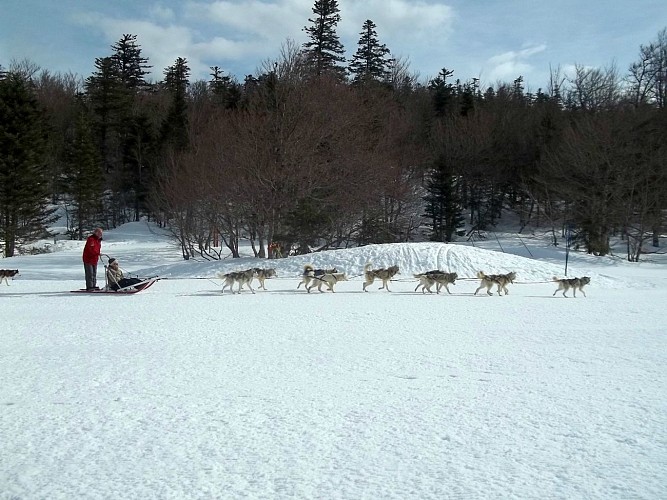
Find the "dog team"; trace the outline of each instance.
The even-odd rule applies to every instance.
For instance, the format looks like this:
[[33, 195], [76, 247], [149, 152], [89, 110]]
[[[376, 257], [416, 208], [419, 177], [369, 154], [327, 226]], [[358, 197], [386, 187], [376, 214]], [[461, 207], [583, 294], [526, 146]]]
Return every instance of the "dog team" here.
[[[233, 285], [238, 284], [237, 294], [246, 286], [255, 294], [252, 283], [257, 278], [260, 288], [266, 290], [265, 280], [278, 276], [274, 268], [252, 268], [247, 270], [227, 273], [217, 275], [224, 280], [222, 292], [228, 288], [234, 293]], [[308, 293], [317, 286], [318, 291], [323, 292], [322, 286], [326, 286], [329, 291], [335, 292], [334, 286], [339, 282], [349, 280], [345, 272], [339, 272], [335, 267], [330, 269], [315, 269], [311, 264], [305, 264], [301, 281], [297, 286], [297, 290], [303, 284]], [[413, 275], [419, 282], [414, 291], [421, 289], [422, 293], [433, 293], [432, 287], [436, 286], [436, 293], [440, 293], [443, 286], [450, 295], [449, 284], [454, 285], [458, 277], [457, 273], [438, 270], [433, 270]], [[487, 275], [481, 271], [476, 274], [481, 281], [473, 296], [485, 288], [488, 295], [493, 295], [492, 289], [495, 285], [498, 295], [507, 295], [509, 291], [507, 286], [514, 283], [517, 273]], [[367, 287], [373, 284], [375, 280], [382, 281], [382, 286], [378, 289], [385, 289], [390, 292], [389, 283], [399, 272], [399, 267], [395, 265], [388, 268], [373, 269], [369, 262], [364, 268], [364, 276], [363, 291], [368, 292]], [[559, 286], [552, 296], [556, 295], [561, 290], [564, 297], [569, 297], [565, 294], [571, 289], [574, 298], [578, 290], [586, 297], [584, 287], [590, 283], [590, 277], [585, 276], [580, 278], [551, 278]], [[4, 281], [9, 286], [9, 280], [20, 274], [18, 270], [0, 270], [0, 284]]]
[[[334, 293], [337, 282], [350, 280], [345, 272], [339, 272], [336, 268], [324, 269], [316, 269], [310, 264], [305, 264], [297, 290], [302, 284], [308, 293], [317, 286], [318, 291], [323, 292], [323, 287]], [[256, 293], [251, 285], [255, 277], [259, 282], [259, 287], [265, 290], [265, 280], [278, 276], [275, 269], [252, 268], [247, 270], [228, 273], [217, 275], [224, 280], [222, 292], [227, 288], [234, 293], [233, 285], [238, 284], [238, 293], [247, 285], [251, 292]], [[443, 286], [450, 295], [449, 284], [454, 285], [458, 277], [457, 273], [438, 270], [431, 270], [426, 272], [412, 275], [419, 281], [415, 291], [421, 289], [422, 293], [433, 293], [432, 287], [436, 286], [436, 293], [440, 293]], [[516, 278], [516, 272], [511, 272], [504, 274], [489, 274], [479, 271], [476, 276], [480, 281], [479, 287], [475, 291], [473, 296], [485, 288], [488, 295], [493, 295], [492, 288], [496, 287], [496, 292], [500, 296], [509, 294], [508, 285], [513, 284]], [[400, 274], [398, 265], [394, 265], [387, 268], [373, 268], [372, 263], [367, 263], [364, 268], [363, 292], [368, 292], [367, 288], [377, 280], [382, 282], [380, 289], [390, 290], [389, 283], [396, 275]], [[591, 282], [589, 277], [562, 279], [553, 276], [552, 280], [559, 285], [553, 296], [562, 290], [563, 296], [567, 297], [566, 292], [572, 289], [575, 298], [577, 289], [586, 296], [583, 288]]]

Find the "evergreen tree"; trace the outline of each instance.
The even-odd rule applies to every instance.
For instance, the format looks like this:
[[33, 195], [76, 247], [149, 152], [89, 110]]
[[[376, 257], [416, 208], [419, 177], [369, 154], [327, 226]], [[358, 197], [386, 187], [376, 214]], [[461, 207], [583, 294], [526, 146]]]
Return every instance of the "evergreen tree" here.
[[453, 103], [455, 99], [456, 89], [452, 84], [447, 82], [447, 78], [453, 75], [454, 71], [443, 68], [435, 79], [431, 80], [428, 87], [431, 92], [434, 112], [436, 117], [443, 117], [450, 112], [453, 107]]
[[103, 176], [98, 151], [95, 145], [90, 121], [85, 110], [81, 109], [77, 118], [72, 135], [66, 146], [66, 159], [63, 184], [74, 205], [74, 224], [72, 224], [72, 237], [78, 239], [82, 239], [86, 231], [99, 224], [102, 212]]
[[118, 68], [112, 57], [96, 58], [95, 64], [96, 70], [86, 81], [86, 90], [91, 107], [95, 115], [95, 134], [106, 172], [108, 173], [118, 164], [118, 156], [116, 152], [119, 136], [118, 131], [121, 121], [121, 116], [123, 96], [123, 89]]
[[316, 0], [312, 11], [315, 17], [307, 19], [313, 24], [309, 27], [304, 27], [304, 31], [308, 34], [309, 40], [303, 44], [304, 50], [315, 75], [320, 76], [324, 74], [331, 73], [342, 79], [346, 77], [346, 71], [343, 65], [345, 61], [344, 55], [344, 48], [336, 32], [336, 27], [340, 19], [338, 4], [337, 0]]
[[432, 169], [431, 176], [426, 188], [428, 194], [424, 197], [426, 203], [425, 210], [425, 215], [428, 219], [427, 225], [431, 228], [429, 238], [433, 241], [440, 241], [449, 242], [453, 241], [458, 228], [463, 225], [464, 219], [462, 213], [459, 178], [441, 159], [436, 166]]
[[148, 189], [149, 175], [144, 175], [149, 169], [145, 168], [148, 161], [146, 152], [152, 149], [154, 136], [151, 123], [141, 105], [142, 99], [137, 96], [150, 86], [145, 79], [149, 68], [148, 59], [141, 56], [141, 47], [136, 43], [137, 35], [124, 34], [112, 48], [114, 52], [111, 58], [116, 66], [120, 88], [118, 135], [118, 152], [116, 156], [120, 164], [116, 175], [111, 179], [110, 186], [114, 194], [113, 206], [119, 208], [119, 212], [113, 216], [122, 219], [126, 216], [122, 211], [131, 204], [134, 212], [134, 220], [138, 220], [145, 201], [145, 194]]
[[163, 84], [166, 90], [171, 94], [172, 100], [167, 116], [162, 125], [162, 136], [163, 140], [178, 150], [186, 149], [188, 142], [187, 90], [189, 85], [190, 68], [188, 67], [186, 59], [179, 57], [172, 66], [167, 67], [164, 72], [165, 78]]
[[135, 113], [127, 125], [127, 133], [125, 141], [123, 162], [124, 166], [124, 172], [122, 178], [115, 188], [124, 193], [130, 193], [133, 201], [134, 221], [140, 220], [141, 212], [147, 210], [147, 199], [153, 177], [157, 147], [157, 136], [154, 125], [146, 114]]
[[40, 108], [30, 84], [17, 74], [9, 72], [0, 81], [0, 160], [0, 237], [4, 242], [4, 253], [7, 258], [14, 255], [17, 242], [43, 236], [46, 231], [46, 226], [52, 219], [53, 209], [47, 209], [47, 199], [49, 194], [48, 181], [49, 176], [44, 159], [46, 140], [42, 125], [45, 121], [44, 113]]
[[114, 52], [111, 58], [116, 67], [119, 78], [125, 89], [133, 93], [148, 86], [144, 77], [152, 66], [148, 65], [148, 59], [141, 56], [141, 47], [136, 43], [137, 35], [124, 34], [118, 42], [112, 46]]
[[349, 72], [354, 75], [352, 80], [356, 83], [372, 81], [385, 82], [389, 79], [392, 59], [387, 56], [391, 51], [383, 44], [379, 43], [375, 24], [370, 20], [366, 20], [363, 25], [358, 44], [358, 48], [349, 66]]
[[214, 97], [214, 102], [226, 109], [233, 109], [237, 108], [241, 99], [241, 92], [238, 83], [228, 75], [224, 75], [224, 73], [218, 66], [210, 67], [212, 73], [210, 74], [211, 78], [208, 84], [210, 90]]

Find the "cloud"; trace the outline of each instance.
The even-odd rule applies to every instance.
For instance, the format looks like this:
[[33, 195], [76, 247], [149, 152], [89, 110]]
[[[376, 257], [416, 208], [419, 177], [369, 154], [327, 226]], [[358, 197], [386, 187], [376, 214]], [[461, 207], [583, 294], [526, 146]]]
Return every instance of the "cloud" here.
[[210, 2], [188, 2], [184, 8], [186, 14], [190, 19], [202, 21], [216, 25], [224, 29], [239, 40], [247, 40], [260, 39], [266, 42], [279, 43], [289, 36], [293, 36], [295, 29], [300, 30], [308, 15], [311, 11], [306, 1], [300, 0], [283, 0], [272, 2], [253, 0], [238, 2], [226, 0], [219, 0]]
[[450, 33], [456, 16], [452, 8], [443, 4], [436, 4], [423, 1], [405, 0], [366, 0], [345, 3], [345, 12], [341, 12], [342, 22], [341, 21], [342, 34], [358, 37], [364, 22], [368, 19], [372, 20], [377, 27], [380, 38], [390, 38], [398, 40], [421, 40], [425, 38], [433, 38], [435, 34], [440, 41]]
[[540, 44], [527, 47], [517, 51], [509, 51], [492, 57], [488, 59], [486, 65], [485, 78], [491, 82], [500, 81], [512, 81], [520, 76], [524, 76], [533, 71], [533, 66], [528, 60], [533, 56], [543, 52], [547, 49], [545, 44]]
[[151, 18], [157, 20], [155, 21], [171, 22], [175, 21], [176, 15], [174, 11], [170, 8], [159, 4], [154, 4], [149, 10], [149, 14]]
[[[151, 76], [155, 80], [162, 80], [164, 68], [172, 64], [178, 56], [186, 58], [191, 69], [191, 79], [208, 78], [210, 66], [217, 65], [227, 72], [240, 76], [252, 72], [265, 61], [278, 56], [281, 47], [289, 37], [299, 46], [307, 39], [302, 27], [311, 25], [308, 19], [312, 17], [313, 0], [197, 0], [178, 2], [164, 0], [145, 11], [135, 10], [120, 16], [91, 12], [75, 16], [78, 24], [101, 33], [111, 46], [125, 33], [136, 34], [143, 54], [153, 66]], [[452, 31], [455, 14], [450, 6], [417, 0], [350, 0], [340, 5], [341, 23], [336, 27], [349, 59], [356, 51], [359, 33], [365, 20], [370, 18], [376, 25], [380, 42], [386, 44], [395, 56], [421, 54], [417, 62], [421, 66], [432, 60], [443, 60], [444, 41]], [[425, 42], [433, 38], [436, 33], [438, 43], [430, 45], [427, 51], [421, 50]]]
[[[102, 31], [110, 46], [117, 42], [123, 34], [136, 34], [138, 43], [142, 49], [142, 56], [149, 58], [149, 63], [153, 66], [151, 70], [151, 77], [155, 80], [163, 80], [163, 69], [172, 65], [178, 57], [184, 57], [190, 62], [189, 53], [193, 44], [193, 37], [189, 28], [170, 24], [166, 26], [162, 26], [151, 21], [132, 19], [113, 18], [96, 13], [91, 13], [77, 16], [77, 20], [80, 24], [96, 28]], [[111, 54], [111, 48], [108, 54], [101, 54], [100, 56]], [[193, 65], [189, 64], [192, 70]], [[196, 66], [198, 61], [194, 61]]]

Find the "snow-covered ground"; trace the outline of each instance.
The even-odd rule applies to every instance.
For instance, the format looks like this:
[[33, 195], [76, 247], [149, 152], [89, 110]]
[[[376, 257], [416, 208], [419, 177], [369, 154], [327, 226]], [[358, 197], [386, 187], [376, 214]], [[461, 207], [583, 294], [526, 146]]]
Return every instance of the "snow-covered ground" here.
[[[21, 270], [10, 286], [0, 285], [0, 310], [6, 318], [0, 328], [0, 499], [147, 498], [387, 499], [498, 498], [667, 498], [667, 326], [667, 262], [654, 255], [641, 264], [571, 253], [567, 275], [592, 277], [586, 297], [562, 298], [550, 278], [564, 272], [564, 249], [550, 247], [541, 239], [510, 236], [475, 247], [429, 243], [368, 246], [279, 260], [227, 259], [217, 262], [183, 261], [177, 248], [155, 227], [136, 222], [106, 233], [102, 252], [118, 258], [123, 268], [137, 274], [165, 277], [149, 290], [132, 296], [69, 294], [83, 285], [82, 242], [58, 241], [53, 253], [0, 260], [0, 268]], [[449, 295], [415, 293], [414, 273], [436, 268], [457, 272], [460, 278], [474, 278], [476, 271], [518, 273], [508, 296], [474, 295], [477, 279], [459, 279]], [[256, 293], [222, 294], [217, 272], [274, 266], [279, 275]], [[346, 271], [352, 280], [337, 285], [335, 294], [296, 290], [302, 266], [307, 263]], [[389, 293], [374, 286], [362, 293], [362, 268], [368, 260], [377, 267], [398, 264], [401, 270]]]

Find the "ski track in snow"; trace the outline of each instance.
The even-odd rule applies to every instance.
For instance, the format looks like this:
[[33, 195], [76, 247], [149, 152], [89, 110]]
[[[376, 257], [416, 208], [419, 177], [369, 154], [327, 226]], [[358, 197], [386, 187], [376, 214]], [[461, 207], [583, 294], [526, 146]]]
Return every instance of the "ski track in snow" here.
[[[664, 369], [667, 344], [662, 318], [666, 297], [664, 264], [604, 265], [586, 256], [573, 256], [571, 275], [593, 276], [586, 298], [551, 297], [556, 285], [543, 282], [563, 273], [555, 255], [538, 260], [483, 249], [434, 243], [378, 245], [270, 261], [247, 258], [217, 262], [181, 261], [178, 249], [136, 223], [108, 232], [102, 249], [139, 274], [169, 276], [145, 292], [130, 296], [79, 296], [68, 291], [82, 286], [79, 242], [68, 242], [54, 254], [8, 259], [4, 267], [21, 269], [21, 276], [0, 290], [0, 307], [12, 317], [0, 331], [0, 498], [300, 498], [355, 499], [529, 498], [667, 498], [667, 386]], [[415, 294], [412, 274], [439, 267], [471, 278], [479, 269], [489, 273], [514, 270], [519, 275], [508, 296], [473, 296], [478, 280], [458, 280], [452, 294]], [[195, 279], [256, 266], [277, 266], [279, 279], [267, 280], [267, 291], [220, 294], [219, 280]], [[335, 294], [296, 290], [304, 263], [347, 271], [355, 279], [337, 284]], [[390, 293], [373, 286], [364, 294], [361, 274], [367, 261], [377, 267], [398, 264], [402, 270]]]

